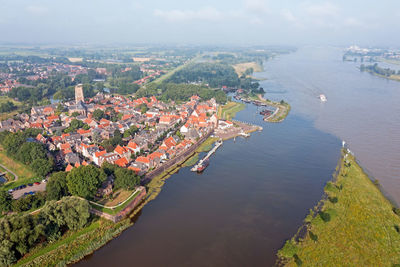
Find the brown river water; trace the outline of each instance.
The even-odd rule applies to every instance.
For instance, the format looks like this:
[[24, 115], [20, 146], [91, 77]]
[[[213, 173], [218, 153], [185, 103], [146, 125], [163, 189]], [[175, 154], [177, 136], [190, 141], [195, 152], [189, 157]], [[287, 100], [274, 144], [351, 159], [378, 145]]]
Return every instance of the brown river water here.
[[[345, 139], [363, 165], [375, 178], [379, 179], [385, 190], [394, 199], [400, 202], [400, 134], [400, 82], [389, 81], [366, 73], [360, 73], [356, 64], [342, 61], [342, 50], [335, 48], [325, 48], [305, 47], [292, 54], [280, 56], [265, 63], [265, 72], [256, 74], [269, 79], [260, 83], [266, 91], [266, 97], [277, 100], [283, 99], [292, 105], [292, 109], [285, 122], [267, 125], [257, 113], [261, 110], [253, 105], [247, 105], [245, 109], [237, 114], [237, 119], [264, 126], [264, 131], [254, 133], [247, 139], [239, 138], [225, 142], [210, 159], [210, 164], [203, 174], [192, 173], [189, 168], [184, 168], [169, 178], [158, 197], [145, 206], [135, 220], [135, 224], [105, 246], [75, 265], [83, 266], [271, 266], [275, 263], [277, 250], [297, 231], [309, 209], [317, 203], [323, 194], [323, 187], [331, 178], [340, 154], [341, 140]], [[321, 92], [327, 96], [329, 102], [321, 103], [317, 97]]]

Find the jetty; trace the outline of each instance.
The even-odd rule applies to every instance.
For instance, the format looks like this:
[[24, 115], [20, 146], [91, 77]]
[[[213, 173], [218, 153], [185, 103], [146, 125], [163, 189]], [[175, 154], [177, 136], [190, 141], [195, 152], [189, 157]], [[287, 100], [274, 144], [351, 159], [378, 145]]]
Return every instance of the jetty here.
[[203, 162], [207, 161], [212, 154], [215, 153], [215, 152], [223, 143], [222, 139], [219, 139], [215, 144], [215, 146], [208, 152], [206, 156], [201, 159], [201, 160], [190, 170], [194, 172], [198, 171], [200, 166], [202, 166]]

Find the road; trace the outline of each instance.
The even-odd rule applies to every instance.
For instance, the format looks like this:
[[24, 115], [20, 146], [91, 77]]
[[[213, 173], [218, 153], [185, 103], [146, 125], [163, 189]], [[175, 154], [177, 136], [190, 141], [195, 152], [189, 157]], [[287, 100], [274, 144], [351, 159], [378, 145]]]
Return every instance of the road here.
[[42, 182], [41, 181], [40, 185], [27, 186], [28, 187], [12, 192], [12, 195], [15, 200], [16, 199], [20, 198], [26, 192], [32, 192], [30, 191], [37, 192], [41, 192], [46, 190], [46, 183]]
[[18, 180], [18, 175], [17, 175], [6, 167], [4, 165], [0, 164], [0, 166], [13, 175], [14, 175], [15, 179], [14, 177], [14, 181]]

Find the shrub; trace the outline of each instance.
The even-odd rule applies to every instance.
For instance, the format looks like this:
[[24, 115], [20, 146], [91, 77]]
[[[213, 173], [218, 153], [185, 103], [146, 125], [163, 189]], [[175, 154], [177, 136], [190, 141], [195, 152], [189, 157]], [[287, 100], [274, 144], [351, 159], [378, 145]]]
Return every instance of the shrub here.
[[326, 212], [320, 211], [319, 214], [320, 218], [325, 222], [329, 222], [331, 219], [331, 218], [330, 214]]
[[312, 241], [313, 240], [315, 242], [319, 241], [318, 240], [318, 236], [311, 231], [309, 231], [309, 235]]
[[328, 197], [329, 201], [334, 204], [338, 202], [338, 198], [336, 197]]

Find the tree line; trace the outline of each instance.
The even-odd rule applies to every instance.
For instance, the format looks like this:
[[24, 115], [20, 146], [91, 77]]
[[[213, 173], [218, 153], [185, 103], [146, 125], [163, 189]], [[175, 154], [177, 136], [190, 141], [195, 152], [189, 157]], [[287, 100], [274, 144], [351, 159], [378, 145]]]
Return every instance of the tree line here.
[[227, 97], [225, 93], [221, 90], [215, 90], [201, 85], [187, 84], [166, 83], [158, 84], [153, 83], [141, 88], [137, 93], [137, 97], [148, 97], [154, 95], [159, 95], [158, 99], [166, 102], [171, 100], [176, 101], [188, 101], [192, 95], [198, 95], [204, 100], [208, 100], [214, 97], [218, 103], [224, 103], [227, 101]]
[[[375, 64], [366, 66], [363, 64], [360, 65], [360, 71], [367, 71], [371, 72], [388, 77], [389, 77], [396, 74], [396, 71], [389, 68], [380, 68], [376, 62]], [[398, 70], [396, 75], [400, 75], [400, 70]]]
[[10, 266], [22, 257], [38, 244], [43, 244], [56, 241], [68, 230], [78, 230], [84, 227], [90, 222], [89, 203], [85, 200], [72, 197], [66, 197], [59, 201], [49, 201], [37, 215], [23, 214], [13, 214], [0, 219], [0, 266]]

